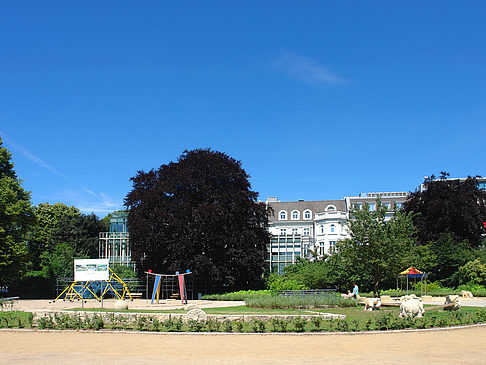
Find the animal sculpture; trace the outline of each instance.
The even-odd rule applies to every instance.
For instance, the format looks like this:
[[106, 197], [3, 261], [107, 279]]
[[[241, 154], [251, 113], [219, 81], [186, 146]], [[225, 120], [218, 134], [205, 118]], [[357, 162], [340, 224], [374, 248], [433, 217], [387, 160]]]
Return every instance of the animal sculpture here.
[[416, 318], [422, 318], [425, 312], [421, 299], [416, 299], [409, 296], [410, 297], [406, 299], [401, 303], [400, 308], [400, 317], [403, 318], [409, 318], [407, 317]]
[[379, 310], [381, 306], [381, 302], [380, 298], [362, 298], [362, 300], [365, 305], [364, 310], [371, 311], [375, 310]]

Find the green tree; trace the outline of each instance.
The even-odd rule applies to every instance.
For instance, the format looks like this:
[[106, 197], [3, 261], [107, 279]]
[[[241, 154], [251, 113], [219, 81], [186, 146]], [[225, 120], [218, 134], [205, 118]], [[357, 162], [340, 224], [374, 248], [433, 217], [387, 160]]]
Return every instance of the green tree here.
[[63, 227], [81, 216], [79, 209], [72, 206], [70, 207], [62, 203], [41, 203], [34, 207], [34, 214], [36, 218], [36, 224], [31, 233], [29, 239], [29, 251], [34, 270], [40, 269], [41, 255], [45, 253], [49, 254], [54, 250], [57, 243], [59, 243], [59, 239], [54, 237], [61, 235]]
[[415, 229], [412, 222], [413, 214], [401, 212], [397, 210], [391, 219], [386, 219], [387, 208], [377, 199], [376, 211], [370, 211], [368, 205], [364, 205], [364, 209], [355, 208], [350, 213], [350, 217], [346, 223], [351, 237], [336, 243], [336, 253], [329, 257], [329, 261], [336, 277], [336, 282], [342, 287], [350, 287], [353, 281], [359, 283], [363, 290], [373, 290], [377, 295], [382, 288], [392, 286], [398, 273], [408, 266], [414, 263], [415, 258], [414, 239]]
[[17, 177], [11, 157], [11, 153], [4, 147], [0, 137], [0, 284], [7, 285], [18, 279], [25, 267], [27, 254], [26, 243], [26, 235], [34, 221], [30, 199], [30, 193], [24, 190], [21, 185], [21, 180]]
[[474, 260], [468, 262], [464, 265], [459, 268], [458, 271], [459, 280], [459, 284], [485, 285], [486, 285], [486, 261], [481, 260], [479, 257]]
[[86, 215], [81, 213], [78, 208], [60, 203], [48, 204], [50, 203], [42, 203], [34, 208], [34, 213], [37, 219], [37, 223], [31, 235], [29, 242], [29, 249], [31, 256], [34, 270], [39, 270], [42, 266], [49, 265], [45, 258], [56, 250], [58, 245], [67, 243], [71, 248], [75, 258], [98, 258], [98, 242], [99, 232], [108, 230], [108, 225], [93, 214]]
[[481, 247], [484, 235], [486, 231], [483, 224], [486, 220], [486, 192], [479, 190], [476, 178], [469, 177], [465, 180], [454, 179], [456, 180], [447, 179], [448, 174], [443, 172], [438, 180], [433, 176], [425, 180], [422, 189], [411, 194], [404, 205], [404, 211], [417, 213], [412, 217], [417, 230], [418, 243], [424, 245], [437, 240], [444, 233], [449, 233], [455, 241], [460, 242], [467, 240], [472, 248]]
[[467, 240], [458, 241], [450, 232], [440, 234], [437, 239], [429, 242], [425, 247], [431, 252], [435, 259], [435, 264], [429, 269], [430, 275], [430, 279], [434, 281], [438, 280], [447, 286], [453, 286], [458, 284], [457, 273], [458, 269], [469, 261], [474, 259], [478, 255], [477, 251], [471, 248]]
[[161, 273], [172, 273], [189, 269], [193, 271], [195, 278], [206, 282], [209, 290], [236, 290], [252, 288], [261, 283], [267, 245], [269, 241], [267, 230], [268, 219], [265, 205], [256, 201], [258, 194], [251, 190], [248, 174], [241, 168], [241, 163], [221, 152], [201, 149], [183, 152], [178, 161], [163, 165], [158, 169], [147, 172], [142, 171], [132, 178], [133, 190], [128, 193], [125, 204], [129, 209], [128, 224], [132, 254], [132, 259], [136, 261], [139, 272], [149, 269]]
[[304, 259], [300, 259], [294, 264], [286, 266], [283, 270], [283, 273], [279, 275], [273, 272], [267, 279], [267, 286], [270, 289], [275, 289], [275, 285], [281, 287], [286, 285], [291, 286], [296, 289], [321, 289], [333, 287], [335, 283], [333, 276], [332, 269], [325, 257], [319, 260], [312, 261]]

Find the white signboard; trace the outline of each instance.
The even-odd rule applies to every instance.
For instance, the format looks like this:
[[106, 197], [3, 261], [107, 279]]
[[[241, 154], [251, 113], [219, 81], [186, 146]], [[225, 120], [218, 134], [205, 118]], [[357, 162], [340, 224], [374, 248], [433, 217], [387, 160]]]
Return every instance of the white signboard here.
[[94, 281], [109, 280], [109, 259], [78, 259], [74, 261], [74, 281]]

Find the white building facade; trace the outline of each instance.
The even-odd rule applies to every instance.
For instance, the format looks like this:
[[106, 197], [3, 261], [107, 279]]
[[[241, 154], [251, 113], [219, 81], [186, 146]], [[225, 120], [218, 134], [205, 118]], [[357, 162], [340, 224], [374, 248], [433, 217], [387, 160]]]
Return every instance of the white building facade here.
[[349, 237], [346, 222], [352, 207], [365, 208], [376, 210], [376, 199], [380, 198], [381, 203], [386, 206], [388, 211], [387, 215], [388, 219], [392, 217], [395, 207], [400, 209], [408, 196], [408, 192], [381, 192], [379, 193], [363, 193], [357, 196], [346, 197], [341, 200], [333, 200], [281, 202], [275, 197], [269, 197], [266, 202], [271, 211], [269, 218], [269, 232], [271, 236], [271, 243], [268, 251], [267, 262], [271, 272], [281, 273], [284, 267], [296, 262], [299, 257], [305, 258], [322, 257], [333, 253], [337, 242]]

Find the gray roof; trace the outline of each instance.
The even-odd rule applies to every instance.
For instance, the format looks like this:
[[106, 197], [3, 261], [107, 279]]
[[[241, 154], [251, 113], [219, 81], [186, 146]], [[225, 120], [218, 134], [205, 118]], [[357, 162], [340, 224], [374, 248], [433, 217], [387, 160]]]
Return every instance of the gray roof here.
[[[284, 202], [268, 202], [267, 205], [273, 209], [273, 213], [269, 217], [270, 222], [278, 220], [278, 213], [283, 210], [287, 211], [290, 216], [291, 211], [298, 210], [300, 213], [300, 220], [303, 220], [303, 212], [306, 210], [311, 210], [313, 214], [318, 213], [325, 212], [327, 207], [330, 205], [336, 206], [336, 211], [346, 212], [346, 205], [344, 200], [323, 200], [321, 201], [306, 201]], [[290, 217], [287, 218], [290, 220]]]

